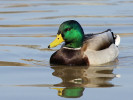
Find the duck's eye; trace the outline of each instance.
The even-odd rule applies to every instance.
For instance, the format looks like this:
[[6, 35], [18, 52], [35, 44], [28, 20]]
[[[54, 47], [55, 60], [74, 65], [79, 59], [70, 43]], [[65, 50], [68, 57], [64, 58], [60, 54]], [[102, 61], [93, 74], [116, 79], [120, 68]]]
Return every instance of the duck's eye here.
[[71, 29], [72, 28], [68, 28], [67, 31], [70, 31]]
[[69, 28], [65, 29], [65, 32], [72, 30], [70, 29], [72, 28]]

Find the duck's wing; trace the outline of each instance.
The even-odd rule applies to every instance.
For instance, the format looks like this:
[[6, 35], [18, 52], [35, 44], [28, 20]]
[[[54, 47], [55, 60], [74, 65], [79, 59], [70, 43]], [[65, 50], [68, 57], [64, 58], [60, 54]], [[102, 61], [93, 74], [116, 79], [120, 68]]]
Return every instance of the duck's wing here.
[[87, 37], [86, 35], [86, 40], [83, 42], [85, 42], [83, 46], [83, 48], [85, 56], [87, 56], [90, 63], [90, 65], [97, 65], [106, 63], [112, 61], [114, 61], [117, 57], [119, 53], [118, 46], [120, 42], [120, 38], [119, 35], [114, 35], [113, 32], [112, 33], [110, 29], [109, 29], [105, 31], [104, 32], [91, 35], [87, 38]]
[[109, 29], [105, 31], [100, 33], [93, 34], [89, 34], [85, 35], [84, 44], [87, 48], [87, 49], [94, 50], [102, 50], [109, 47], [112, 43], [113, 44], [119, 45], [120, 39], [119, 37], [119, 40], [116, 44], [116, 36], [118, 39], [119, 36], [118, 35], [114, 35], [112, 31], [110, 30], [112, 29]]
[[101, 50], [97, 51], [88, 49], [84, 52], [84, 55], [88, 57], [88, 62], [89, 60], [90, 65], [95, 65], [104, 64], [115, 60], [117, 57], [119, 53], [118, 46], [117, 48], [115, 44], [111, 44], [108, 48]]

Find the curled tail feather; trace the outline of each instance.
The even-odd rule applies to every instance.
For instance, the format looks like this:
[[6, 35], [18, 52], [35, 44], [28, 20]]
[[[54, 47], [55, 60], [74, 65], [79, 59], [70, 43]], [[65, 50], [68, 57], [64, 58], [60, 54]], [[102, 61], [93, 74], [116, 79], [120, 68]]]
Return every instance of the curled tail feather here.
[[119, 35], [115, 35], [111, 30], [112, 29], [108, 29], [108, 32], [109, 30], [112, 34], [114, 40], [114, 44], [118, 47], [120, 43], [120, 36]]

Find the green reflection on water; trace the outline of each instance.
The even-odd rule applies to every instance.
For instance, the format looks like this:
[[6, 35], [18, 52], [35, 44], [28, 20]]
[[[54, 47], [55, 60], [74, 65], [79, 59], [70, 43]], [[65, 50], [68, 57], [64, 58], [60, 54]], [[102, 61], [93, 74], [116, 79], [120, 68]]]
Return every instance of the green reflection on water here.
[[[52, 85], [59, 88], [53, 88], [51, 89], [56, 89], [58, 92], [58, 96], [69, 98], [76, 98], [81, 97], [85, 88], [90, 88], [105, 87], [103, 88], [108, 87], [113, 87], [117, 85], [114, 85], [114, 84], [110, 82], [113, 78], [117, 76], [113, 73], [114, 67], [71, 67], [59, 66], [55, 66], [57, 67], [52, 67], [50, 68], [54, 69], [53, 75], [62, 79], [62, 82], [57, 84]], [[64, 87], [65, 88], [60, 88], [60, 87]]]

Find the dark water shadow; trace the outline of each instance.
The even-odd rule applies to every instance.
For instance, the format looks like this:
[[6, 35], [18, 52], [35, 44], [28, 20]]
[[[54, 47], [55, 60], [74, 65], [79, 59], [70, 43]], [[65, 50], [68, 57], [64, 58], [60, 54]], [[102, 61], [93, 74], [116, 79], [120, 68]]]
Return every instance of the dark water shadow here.
[[113, 87], [114, 85], [108, 81], [110, 81], [115, 77], [117, 77], [115, 76], [117, 75], [113, 74], [113, 71], [114, 67], [83, 67], [85, 66], [81, 67], [67, 67], [57, 66], [59, 67], [55, 66], [57, 67], [52, 67], [52, 69], [54, 69], [53, 75], [62, 79], [62, 82], [58, 84], [53, 85], [55, 86], [62, 87], [92, 87], [90, 88], [97, 87]]
[[[84, 89], [87, 88], [100, 88], [115, 87], [116, 85], [110, 82], [113, 78], [117, 77], [118, 76], [114, 74], [113, 71], [115, 67], [69, 67], [55, 66], [57, 67], [52, 67], [52, 69], [54, 69], [53, 75], [62, 79], [62, 82], [57, 84], [55, 84], [53, 85], [57, 87], [52, 89], [56, 89], [58, 92], [58, 96], [64, 97], [67, 98], [77, 98], [82, 96], [83, 94]], [[56, 88], [58, 87], [64, 87], [62, 88]]]
[[62, 81], [61, 83], [53, 84], [38, 84], [20, 85], [16, 85], [14, 86], [25, 87], [49, 87], [58, 91], [58, 96], [64, 97], [67, 98], [78, 98], [82, 96], [85, 89], [86, 88], [106, 88], [115, 87], [119, 86], [111, 82], [111, 80], [115, 78], [115, 77], [119, 77], [119, 75], [114, 74], [113, 71], [116, 67], [110, 66], [109, 65], [105, 66], [90, 67], [84, 66], [80, 67], [74, 66], [56, 66], [50, 67], [55, 71], [52, 74], [52, 75], [61, 79], [62, 79]]

